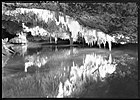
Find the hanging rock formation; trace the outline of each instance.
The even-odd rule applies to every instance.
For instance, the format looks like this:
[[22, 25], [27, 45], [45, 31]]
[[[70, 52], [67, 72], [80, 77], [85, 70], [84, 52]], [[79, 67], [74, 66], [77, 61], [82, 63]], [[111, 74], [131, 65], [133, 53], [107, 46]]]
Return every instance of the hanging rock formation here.
[[26, 34], [22, 32], [20, 33], [18, 33], [18, 37], [12, 38], [9, 42], [13, 43], [17, 43], [26, 44], [28, 42], [26, 38]]
[[[105, 33], [101, 31], [97, 31], [96, 29], [91, 29], [83, 26], [79, 24], [80, 23], [73, 18], [60, 12], [56, 12], [47, 10], [39, 9], [35, 9], [19, 8], [15, 8], [17, 9], [13, 11], [9, 11], [5, 12], [6, 15], [15, 16], [17, 16], [19, 14], [32, 13], [36, 14], [38, 16], [38, 20], [42, 20], [47, 23], [51, 20], [56, 22], [54, 23], [59, 27], [61, 27], [62, 28], [58, 31], [62, 30], [64, 31], [61, 31], [61, 34], [68, 35], [65, 37], [69, 37], [70, 41], [77, 41], [78, 37], [78, 33], [81, 32], [83, 38], [84, 36], [86, 43], [91, 46], [92, 46], [94, 41], [94, 45], [96, 41], [100, 48], [100, 44], [104, 43], [104, 48], [106, 44], [107, 41], [109, 44], [109, 50], [111, 50], [111, 42], [115, 42], [114, 38], [110, 36], [105, 34]], [[51, 37], [55, 38], [55, 43], [57, 43], [57, 39], [58, 37], [60, 38], [63, 36], [59, 37], [59, 35], [55, 35], [60, 33], [59, 32], [48, 33], [47, 31], [42, 28], [41, 28], [38, 26], [37, 26], [33, 28], [29, 28], [23, 24], [24, 31], [30, 32], [28, 31], [30, 31], [33, 36], [40, 35], [42, 36], [50, 34]]]

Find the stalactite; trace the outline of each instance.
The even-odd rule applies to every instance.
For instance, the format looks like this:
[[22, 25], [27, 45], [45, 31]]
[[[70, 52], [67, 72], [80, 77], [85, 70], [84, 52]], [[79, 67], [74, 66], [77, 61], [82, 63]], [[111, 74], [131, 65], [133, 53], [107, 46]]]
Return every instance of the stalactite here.
[[64, 31], [68, 30], [67, 29], [67, 26], [64, 25]]
[[101, 47], [101, 45], [99, 41], [98, 45], [100, 49]]
[[64, 17], [60, 15], [59, 14], [59, 19], [60, 23], [66, 25], [65, 20], [64, 22]]
[[82, 35], [82, 42], [84, 48], [84, 37]]
[[66, 15], [64, 13], [64, 20], [66, 23]]
[[109, 47], [109, 51], [111, 51], [111, 41], [108, 41]]
[[107, 34], [106, 36], [106, 40], [107, 40], [109, 47], [110, 52], [111, 51], [112, 45], [111, 46], [112, 37]]
[[70, 35], [70, 46], [73, 46], [73, 39]]
[[[39, 9], [31, 9], [23, 8], [19, 8], [17, 9], [11, 13], [11, 15], [13, 14], [15, 15], [28, 13], [32, 14], [36, 14], [38, 17], [37, 19], [45, 21], [46, 23], [53, 20], [55, 21], [56, 25], [62, 24], [62, 30], [64, 30], [68, 33], [69, 32], [71, 32], [71, 36], [69, 36], [70, 42], [71, 40], [70, 44], [72, 44], [73, 41], [77, 41], [78, 32], [80, 31], [82, 33], [82, 37], [86, 38], [85, 39], [85, 41], [88, 45], [93, 46], [93, 42], [95, 44], [97, 40], [97, 44], [99, 45], [99, 48], [102, 42], [104, 44], [104, 48], [105, 48], [106, 42], [107, 40], [109, 44], [109, 50], [111, 50], [111, 41], [114, 42], [114, 39], [110, 36], [109, 35], [106, 37], [105, 33], [102, 32], [98, 30], [98, 33], [97, 30], [91, 29], [90, 28], [81, 26], [78, 21], [77, 21], [73, 18], [67, 15], [66, 15], [63, 13], [56, 11], [57, 12], [47, 10]], [[28, 29], [25, 25], [22, 26], [26, 29], [23, 30], [28, 30], [28, 31], [30, 30], [33, 36], [38, 35], [39, 35], [40, 32], [40, 35], [44, 35], [46, 34], [41, 31], [37, 32], [36, 30], [41, 30], [41, 28], [36, 28], [38, 27], [31, 29], [32, 30]], [[102, 41], [100, 44], [99, 40], [103, 40]], [[7, 14], [10, 14], [8, 11]], [[51, 36], [50, 39], [51, 41]], [[84, 46], [84, 41], [83, 44]]]
[[96, 30], [95, 34], [97, 38], [97, 44], [99, 47], [100, 49], [99, 41], [99, 37], [97, 32]]
[[51, 43], [52, 43], [52, 39], [51, 35], [49, 36], [50, 42]]
[[55, 36], [55, 44], [57, 44], [57, 36]]
[[57, 22], [59, 22], [59, 13], [58, 10], [55, 14], [55, 19], [56, 17]]
[[79, 30], [79, 25], [76, 21], [72, 21], [72, 22], [68, 24], [68, 26], [70, 30], [71, 34], [72, 32], [72, 37], [74, 40], [75, 42], [77, 39], [77, 38]]
[[93, 42], [95, 46], [96, 43], [96, 40], [94, 38]]
[[106, 46], [106, 42], [102, 43], [104, 44], [104, 49]]
[[92, 41], [91, 46], [93, 46], [93, 42]]

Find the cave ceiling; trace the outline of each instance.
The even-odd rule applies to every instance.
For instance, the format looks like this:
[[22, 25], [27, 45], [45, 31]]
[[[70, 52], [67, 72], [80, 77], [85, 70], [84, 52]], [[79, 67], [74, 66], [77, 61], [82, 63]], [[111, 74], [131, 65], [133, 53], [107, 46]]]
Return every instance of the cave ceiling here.
[[[124, 37], [128, 37], [131, 39], [130, 42], [135, 43], [137, 42], [137, 38], [138, 30], [137, 32], [138, 22], [138, 10], [137, 3], [90, 3], [69, 3], [65, 2], [67, 3], [48, 1], [47, 2], [33, 3], [7, 3], [3, 2], [2, 5], [2, 20], [8, 20], [16, 22], [18, 20], [12, 17], [14, 16], [8, 17], [4, 17], [7, 16], [3, 13], [7, 11], [12, 11], [16, 9], [17, 8], [26, 8], [30, 9], [32, 8], [41, 9], [45, 9], [56, 12], [61, 12], [73, 18], [79, 22], [79, 24], [85, 27], [102, 30], [103, 32], [112, 36], [116, 36], [123, 35]], [[120, 38], [121, 41], [121, 39], [125, 41], [126, 41], [125, 38]], [[29, 22], [30, 23], [33, 21], [28, 21], [25, 23]], [[38, 24], [37, 22], [35, 25]], [[19, 23], [21, 23], [20, 20]]]

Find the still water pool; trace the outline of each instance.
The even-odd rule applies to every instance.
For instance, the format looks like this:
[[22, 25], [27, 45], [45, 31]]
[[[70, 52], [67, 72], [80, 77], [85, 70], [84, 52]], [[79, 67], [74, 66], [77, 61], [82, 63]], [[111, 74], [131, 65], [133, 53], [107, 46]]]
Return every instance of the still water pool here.
[[138, 54], [137, 47], [131, 49], [127, 46], [128, 47], [114, 48], [111, 52], [107, 49], [89, 48], [74, 47], [64, 46], [41, 45], [39, 46], [17, 46], [11, 47], [18, 52], [5, 59], [5, 64], [2, 68], [2, 97], [5, 98], [54, 98], [58, 97], [59, 98], [69, 97], [76, 98], [138, 98]]

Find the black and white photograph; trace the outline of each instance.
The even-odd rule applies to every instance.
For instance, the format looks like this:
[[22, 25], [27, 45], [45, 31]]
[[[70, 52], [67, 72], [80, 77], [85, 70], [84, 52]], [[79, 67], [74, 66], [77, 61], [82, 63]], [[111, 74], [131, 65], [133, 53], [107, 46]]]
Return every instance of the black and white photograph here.
[[139, 98], [138, 93], [138, 46], [138, 12], [139, 6], [137, 2], [113, 2], [75, 1], [70, 2], [66, 1], [30, 1], [26, 2], [20, 1], [2, 1], [2, 41], [2, 98], [73, 98], [115, 98], [119, 99], [124, 98], [128, 99], [132, 98], [136, 99]]

